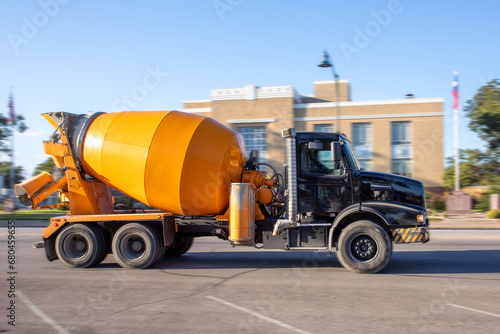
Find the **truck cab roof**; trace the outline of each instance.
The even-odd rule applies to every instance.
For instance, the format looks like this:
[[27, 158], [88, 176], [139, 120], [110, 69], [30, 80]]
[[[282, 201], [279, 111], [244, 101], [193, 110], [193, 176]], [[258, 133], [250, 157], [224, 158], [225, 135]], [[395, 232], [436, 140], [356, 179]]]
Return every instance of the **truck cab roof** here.
[[338, 141], [339, 139], [348, 140], [346, 136], [343, 134], [339, 133], [317, 132], [297, 132], [297, 136], [298, 140], [313, 140], [318, 139], [316, 140], [325, 139], [333, 139], [333, 141]]

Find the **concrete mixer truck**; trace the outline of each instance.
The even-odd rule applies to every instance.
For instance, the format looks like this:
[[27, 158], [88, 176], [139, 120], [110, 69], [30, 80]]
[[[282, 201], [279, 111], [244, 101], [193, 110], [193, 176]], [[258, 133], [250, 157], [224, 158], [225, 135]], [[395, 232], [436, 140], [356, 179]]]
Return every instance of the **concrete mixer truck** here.
[[[423, 183], [402, 176], [366, 171], [360, 168], [348, 139], [341, 133], [296, 132], [292, 127], [281, 132], [286, 144], [286, 161], [283, 174], [268, 164], [261, 164], [253, 152], [246, 158], [242, 137], [236, 132], [210, 118], [174, 111], [150, 112], [122, 112], [79, 115], [62, 112], [42, 114], [57, 130], [43, 145], [46, 153], [52, 156], [62, 175], [57, 176], [44, 172], [14, 187], [16, 195], [27, 206], [34, 209], [69, 205], [68, 215], [52, 218], [43, 233], [43, 241], [33, 244], [38, 248], [44, 248], [48, 261], [58, 259], [72, 267], [90, 267], [99, 263], [111, 252], [120, 266], [127, 268], [147, 268], [162, 259], [181, 255], [189, 250], [195, 237], [216, 236], [236, 246], [254, 246], [266, 249], [300, 250], [336, 252], [339, 261], [348, 270], [359, 273], [374, 273], [384, 269], [391, 257], [393, 243], [428, 242], [429, 236]], [[112, 187], [148, 205], [152, 210], [115, 208]], [[63, 203], [55, 205], [43, 205], [42, 201], [57, 191]], [[265, 176], [259, 166], [265, 166], [270, 173]]]

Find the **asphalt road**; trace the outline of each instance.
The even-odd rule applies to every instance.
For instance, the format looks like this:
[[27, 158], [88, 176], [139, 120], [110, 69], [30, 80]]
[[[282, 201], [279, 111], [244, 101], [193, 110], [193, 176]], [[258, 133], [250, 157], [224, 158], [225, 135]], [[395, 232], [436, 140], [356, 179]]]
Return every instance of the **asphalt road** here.
[[[352, 274], [341, 267], [334, 253], [330, 258], [327, 253], [270, 251], [244, 247], [234, 249], [226, 242], [213, 238], [197, 238], [191, 251], [179, 258], [161, 263], [147, 270], [125, 270], [116, 265], [112, 255], [96, 268], [84, 269], [67, 268], [60, 261], [48, 262], [42, 249], [32, 249], [30, 243], [40, 239], [41, 229], [27, 229], [17, 228], [16, 274], [8, 275], [6, 229], [1, 229], [1, 256], [0, 265], [3, 275], [0, 298], [2, 313], [0, 331], [16, 333], [375, 333], [399, 333], [403, 332], [426, 333], [495, 333], [500, 327], [500, 238], [474, 238], [468, 241], [462, 234], [451, 231], [438, 234], [434, 240], [426, 244], [396, 245], [391, 263], [383, 272], [373, 275]], [[15, 276], [15, 327], [8, 325], [8, 293], [10, 276]]]

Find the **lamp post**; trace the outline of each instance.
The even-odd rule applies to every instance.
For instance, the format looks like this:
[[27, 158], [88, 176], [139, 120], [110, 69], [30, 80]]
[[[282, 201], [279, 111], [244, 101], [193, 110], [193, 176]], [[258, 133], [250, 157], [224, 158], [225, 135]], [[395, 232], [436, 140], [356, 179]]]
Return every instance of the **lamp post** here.
[[322, 62], [317, 66], [323, 68], [331, 68], [332, 74], [334, 78], [335, 92], [335, 116], [334, 123], [333, 132], [340, 132], [340, 103], [339, 99], [340, 93], [339, 88], [340, 90], [339, 83], [339, 76], [335, 69], [335, 68], [327, 51], [328, 50], [324, 50]]

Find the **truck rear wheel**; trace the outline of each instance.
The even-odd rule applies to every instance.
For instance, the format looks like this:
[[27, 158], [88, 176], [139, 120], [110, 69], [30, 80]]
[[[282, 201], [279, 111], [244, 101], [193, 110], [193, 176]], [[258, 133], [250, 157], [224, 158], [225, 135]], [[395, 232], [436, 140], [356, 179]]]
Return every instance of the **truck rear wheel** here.
[[112, 249], [116, 260], [122, 267], [140, 269], [146, 268], [154, 264], [158, 259], [160, 252], [158, 247], [163, 247], [156, 231], [151, 227], [145, 224], [129, 223], [121, 227], [114, 235], [112, 243]]
[[176, 236], [176, 237], [173, 244], [167, 248], [163, 257], [164, 259], [173, 258], [177, 257], [187, 252], [191, 247], [193, 243], [193, 239], [195, 239], [191, 236]]
[[149, 226], [156, 234], [158, 238], [159, 242], [157, 249], [156, 259], [155, 259], [153, 263], [155, 263], [159, 261], [163, 258], [166, 248], [163, 243], [162, 241], [163, 239], [161, 232], [151, 226]]
[[375, 273], [381, 271], [388, 263], [392, 254], [392, 243], [386, 231], [380, 226], [368, 220], [360, 220], [349, 225], [341, 232], [337, 246], [337, 253], [340, 263], [347, 269], [356, 273]]
[[95, 265], [101, 261], [105, 246], [104, 238], [102, 234], [98, 231], [96, 227], [91, 225], [77, 224], [70, 224], [59, 233], [56, 239], [56, 252], [59, 259], [68, 265], [74, 267], [89, 267]]
[[106, 258], [109, 253], [111, 246], [111, 242], [109, 233], [103, 227], [99, 225], [92, 226], [97, 230], [97, 231], [102, 239], [103, 246], [101, 250], [101, 253], [96, 263], [94, 264], [98, 264], [100, 263]]

